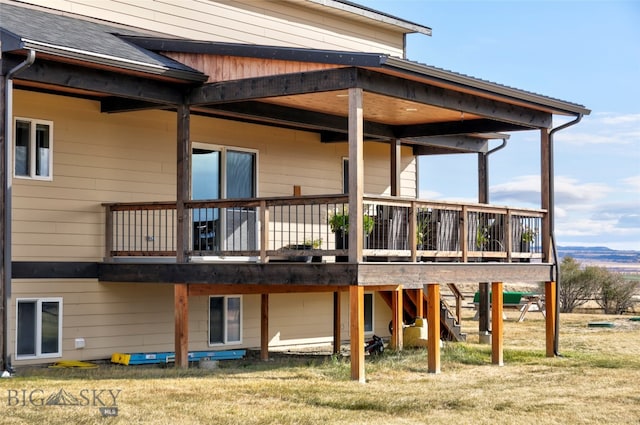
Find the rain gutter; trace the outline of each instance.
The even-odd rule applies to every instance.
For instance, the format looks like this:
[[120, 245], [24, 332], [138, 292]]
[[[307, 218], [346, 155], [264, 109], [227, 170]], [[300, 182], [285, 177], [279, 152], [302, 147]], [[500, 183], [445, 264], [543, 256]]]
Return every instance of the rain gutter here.
[[554, 141], [553, 137], [556, 132], [563, 130], [580, 122], [584, 114], [578, 114], [575, 119], [552, 129], [549, 133], [549, 212], [549, 223], [550, 235], [554, 260], [555, 278], [551, 275], [551, 280], [556, 282], [555, 289], [555, 311], [554, 348], [554, 355], [559, 356], [559, 316], [560, 310], [558, 301], [560, 284], [559, 280], [560, 276], [560, 272], [557, 247], [555, 237], [555, 215], [554, 210], [555, 206], [554, 185], [554, 149], [553, 151]]
[[29, 48], [27, 58], [22, 62], [9, 71], [5, 77], [5, 115], [4, 119], [5, 125], [5, 132], [4, 155], [6, 162], [4, 165], [6, 180], [3, 184], [4, 198], [4, 217], [3, 230], [4, 238], [2, 243], [4, 244], [3, 248], [4, 256], [3, 260], [4, 272], [2, 278], [3, 289], [2, 310], [3, 331], [5, 340], [2, 346], [3, 347], [2, 354], [3, 366], [5, 370], [11, 372], [11, 357], [9, 353], [9, 311], [11, 295], [12, 261], [12, 233], [11, 229], [12, 215], [12, 177], [13, 164], [12, 157], [13, 135], [12, 131], [13, 127], [12, 116], [13, 118], [13, 83], [12, 79], [19, 73], [33, 64], [36, 58], [36, 51]]

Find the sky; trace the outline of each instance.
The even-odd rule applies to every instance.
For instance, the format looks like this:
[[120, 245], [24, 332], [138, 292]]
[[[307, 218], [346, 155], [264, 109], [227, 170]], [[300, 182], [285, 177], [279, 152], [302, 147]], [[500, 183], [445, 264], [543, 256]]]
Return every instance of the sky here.
[[[556, 133], [554, 141], [555, 203], [555, 232], [558, 246], [605, 246], [613, 249], [640, 250], [640, 1], [533, 1], [355, 0], [360, 4], [432, 28], [433, 35], [412, 34], [407, 37], [407, 57], [411, 60], [512, 87], [582, 105], [592, 111], [578, 124]], [[540, 208], [540, 131], [534, 130], [525, 132], [511, 132], [507, 147], [491, 155], [489, 162], [490, 204]], [[421, 198], [477, 202], [477, 155], [469, 154], [423, 157], [419, 159], [419, 189]], [[554, 127], [568, 121], [567, 117], [554, 116]], [[493, 141], [490, 149], [502, 142]]]

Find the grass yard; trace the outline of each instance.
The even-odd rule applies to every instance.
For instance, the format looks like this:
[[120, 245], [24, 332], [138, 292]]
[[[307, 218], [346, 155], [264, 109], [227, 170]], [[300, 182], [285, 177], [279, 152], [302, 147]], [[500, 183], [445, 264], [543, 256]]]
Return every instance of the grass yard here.
[[[77, 370], [36, 368], [18, 370], [16, 377], [0, 380], [1, 424], [8, 424], [389, 424], [640, 424], [640, 322], [629, 320], [630, 316], [561, 315], [560, 358], [545, 358], [544, 353], [544, 322], [540, 313], [530, 312], [524, 322], [516, 323], [517, 312], [508, 312], [509, 318], [505, 323], [505, 367], [491, 366], [489, 346], [478, 344], [477, 323], [467, 317], [464, 323], [469, 336], [469, 343], [447, 343], [442, 351], [442, 374], [427, 374], [426, 350], [407, 350], [401, 353], [386, 352], [383, 356], [366, 359], [367, 384], [349, 381], [350, 368], [348, 359], [322, 355], [274, 354], [272, 360], [264, 363], [252, 356], [241, 361], [223, 361], [217, 370], [196, 369], [180, 370], [159, 367], [102, 365], [96, 369]], [[79, 402], [78, 406], [38, 406], [51, 394]], [[588, 328], [589, 321], [608, 321], [614, 323], [614, 328]], [[99, 408], [116, 406], [117, 416], [103, 417]]]

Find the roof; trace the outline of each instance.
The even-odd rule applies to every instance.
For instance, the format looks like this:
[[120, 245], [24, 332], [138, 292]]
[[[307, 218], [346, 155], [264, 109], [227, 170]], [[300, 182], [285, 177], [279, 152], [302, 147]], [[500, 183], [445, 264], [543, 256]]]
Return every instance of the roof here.
[[221, 55], [297, 61], [302, 62], [312, 62], [373, 68], [395, 72], [460, 88], [505, 96], [512, 100], [535, 104], [558, 113], [589, 114], [589, 110], [582, 105], [570, 102], [458, 73], [433, 66], [380, 53], [352, 52], [329, 50], [213, 42], [144, 36], [122, 36], [126, 40], [145, 49], [157, 51]]
[[8, 52], [29, 49], [63, 58], [80, 60], [91, 63], [177, 78], [184, 80], [201, 81], [206, 77], [198, 71], [174, 60], [132, 44], [121, 38], [116, 34], [140, 35], [144, 34], [122, 27], [117, 27], [57, 14], [49, 13], [31, 8], [20, 7], [0, 2], [0, 33], [2, 44], [2, 52]]
[[307, 2], [319, 7], [330, 8], [339, 13], [343, 13], [351, 18], [358, 17], [369, 21], [373, 21], [398, 28], [404, 33], [418, 33], [430, 36], [432, 35], [432, 28], [416, 23], [370, 8], [361, 5], [347, 0], [307, 0]]

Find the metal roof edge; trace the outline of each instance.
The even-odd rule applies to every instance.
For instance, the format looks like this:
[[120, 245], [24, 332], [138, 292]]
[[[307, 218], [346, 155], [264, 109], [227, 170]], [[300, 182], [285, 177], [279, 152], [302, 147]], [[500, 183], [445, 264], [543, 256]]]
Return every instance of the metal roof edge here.
[[21, 39], [23, 49], [30, 49], [35, 51], [65, 58], [78, 60], [84, 62], [109, 66], [156, 75], [175, 78], [177, 79], [195, 82], [202, 82], [207, 80], [207, 76], [198, 71], [186, 71], [173, 69], [163, 66], [150, 64], [132, 60], [71, 48], [25, 39]]
[[379, 66], [386, 61], [387, 55], [379, 53], [371, 53], [329, 50], [305, 48], [219, 42], [145, 36], [117, 35], [122, 39], [145, 49], [157, 52], [173, 52], [220, 55], [304, 62], [314, 62], [353, 66], [374, 67]]
[[309, 2], [346, 12], [366, 18], [401, 28], [407, 33], [418, 33], [430, 36], [432, 35], [432, 28], [406, 20], [377, 10], [346, 0], [306, 0]]
[[10, 52], [23, 49], [23, 43], [21, 37], [20, 37], [14, 33], [3, 28], [0, 28], [0, 47], [2, 52]]
[[388, 57], [382, 67], [394, 68], [405, 72], [409, 72], [436, 79], [449, 83], [489, 92], [550, 108], [562, 113], [589, 115], [591, 111], [582, 105], [557, 99], [527, 91], [484, 80], [435, 67], [403, 59], [392, 57]]

